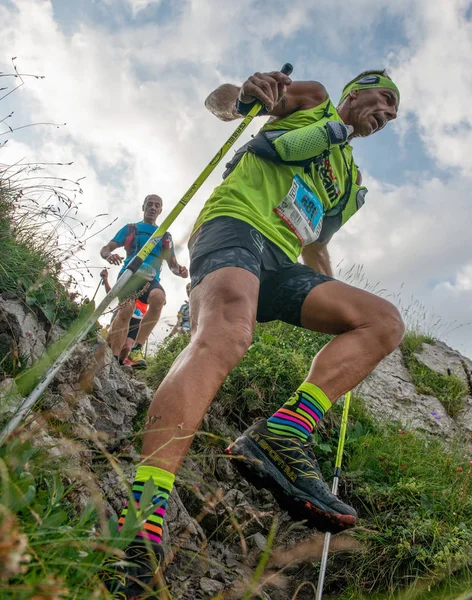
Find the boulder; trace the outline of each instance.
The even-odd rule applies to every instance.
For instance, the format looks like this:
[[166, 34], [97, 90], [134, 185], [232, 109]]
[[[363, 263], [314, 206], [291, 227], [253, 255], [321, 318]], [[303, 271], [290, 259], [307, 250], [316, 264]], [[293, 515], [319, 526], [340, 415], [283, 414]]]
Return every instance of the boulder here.
[[404, 429], [419, 430], [451, 440], [459, 431], [458, 425], [452, 418], [448, 416], [441, 402], [435, 397], [417, 393], [409, 372], [404, 363], [401, 351], [397, 349], [383, 360], [372, 373], [355, 389], [354, 393], [365, 401], [365, 406], [375, 419], [388, 423], [396, 423]]

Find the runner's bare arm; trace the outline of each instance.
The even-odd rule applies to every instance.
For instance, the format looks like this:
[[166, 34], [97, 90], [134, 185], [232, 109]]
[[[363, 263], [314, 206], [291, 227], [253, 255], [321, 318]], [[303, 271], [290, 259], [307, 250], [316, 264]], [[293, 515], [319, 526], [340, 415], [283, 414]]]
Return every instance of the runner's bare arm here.
[[230, 84], [224, 84], [209, 95], [205, 102], [205, 106], [220, 119], [226, 121], [234, 120], [243, 116], [236, 110], [235, 103], [238, 97], [241, 102], [249, 103], [258, 98], [267, 109], [270, 115], [281, 118], [299, 110], [303, 110], [315, 107], [325, 101], [328, 97], [326, 90], [321, 83], [313, 81], [292, 82], [289, 77], [279, 72], [256, 73], [252, 76], [240, 87]]
[[172, 273], [183, 278], [188, 278], [188, 268], [178, 263], [177, 258], [175, 254], [174, 245], [171, 235], [167, 233], [163, 242], [163, 250], [164, 248], [163, 256], [167, 263]]
[[332, 277], [333, 275], [327, 246], [329, 241], [321, 243], [314, 242], [304, 247], [302, 251], [302, 257], [303, 263], [316, 271]]
[[121, 246], [117, 242], [111, 241], [100, 250], [101, 257], [108, 261], [110, 264], [119, 265], [122, 263], [123, 259], [121, 256], [112, 252], [116, 249]]
[[111, 289], [111, 287], [109, 283], [108, 276], [108, 271], [106, 268], [102, 270], [100, 274], [101, 279], [107, 294]]

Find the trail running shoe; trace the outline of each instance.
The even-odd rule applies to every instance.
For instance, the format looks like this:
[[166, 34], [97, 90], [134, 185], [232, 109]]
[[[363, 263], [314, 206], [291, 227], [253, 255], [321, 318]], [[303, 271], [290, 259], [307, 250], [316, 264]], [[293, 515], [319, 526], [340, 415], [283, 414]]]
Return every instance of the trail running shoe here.
[[103, 564], [106, 568], [101, 571], [100, 578], [115, 599], [128, 600], [137, 598], [151, 588], [155, 573], [164, 560], [164, 552], [161, 545], [149, 541], [152, 551], [148, 550], [147, 543], [141, 538], [137, 537], [125, 550], [126, 559], [119, 559], [115, 556], [108, 557]]
[[265, 488], [270, 490], [281, 507], [285, 510], [297, 521], [306, 520], [309, 527], [314, 527], [319, 530], [334, 533], [351, 528], [356, 524], [357, 512], [332, 493], [323, 478], [313, 451], [305, 447], [301, 440], [280, 436], [269, 431], [266, 426], [266, 420], [261, 420], [250, 427], [225, 451], [234, 457], [233, 462], [241, 474], [258, 489]]
[[135, 369], [147, 369], [147, 363], [142, 353], [142, 348], [138, 348], [133, 350], [132, 350], [128, 356], [129, 363], [126, 363], [131, 366]]

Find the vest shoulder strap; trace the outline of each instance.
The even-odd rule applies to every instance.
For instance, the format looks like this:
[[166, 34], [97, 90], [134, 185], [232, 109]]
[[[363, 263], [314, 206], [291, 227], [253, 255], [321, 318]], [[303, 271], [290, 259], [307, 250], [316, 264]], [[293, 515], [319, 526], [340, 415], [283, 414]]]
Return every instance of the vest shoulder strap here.
[[134, 223], [129, 223], [128, 228], [127, 235], [125, 239], [124, 246], [128, 258], [135, 253], [135, 243], [137, 232], [137, 225]]
[[278, 163], [305, 167], [310, 165], [316, 159], [312, 158], [301, 161], [286, 161], [281, 158], [274, 147], [273, 142], [279, 137], [291, 130], [281, 129], [279, 130], [263, 130], [258, 133], [248, 142], [236, 151], [232, 159], [226, 165], [226, 169], [223, 175], [223, 180], [235, 169], [246, 152], [249, 152], [263, 159]]

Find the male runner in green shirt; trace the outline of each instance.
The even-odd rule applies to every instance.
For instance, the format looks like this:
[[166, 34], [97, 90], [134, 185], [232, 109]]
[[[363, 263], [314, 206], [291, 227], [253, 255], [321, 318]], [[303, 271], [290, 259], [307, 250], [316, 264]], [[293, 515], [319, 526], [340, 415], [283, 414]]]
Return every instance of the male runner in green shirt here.
[[[216, 188], [199, 215], [189, 243], [190, 252], [192, 341], [175, 362], [156, 393], [148, 413], [150, 423], [158, 423], [145, 433], [142, 448], [143, 466], [139, 467], [132, 490], [138, 503], [146, 480], [152, 479], [155, 485], [154, 510], [126, 551], [129, 559], [139, 564], [132, 568], [118, 566], [110, 586], [127, 598], [140, 592], [140, 582], [150, 582], [153, 555], [145, 547], [151, 545], [159, 561], [163, 555], [161, 540], [164, 512], [176, 473], [209, 406], [225, 377], [244, 355], [250, 345], [255, 322], [278, 319], [311, 330], [336, 335], [315, 357], [305, 381], [274, 415], [251, 426], [228, 448], [228, 452], [242, 458], [234, 461], [244, 475], [258, 485], [266, 486], [291, 514], [322, 530], [337, 531], [354, 526], [357, 512], [334, 495], [323, 480], [313, 453], [305, 446], [318, 422], [338, 398], [356, 386], [400, 343], [405, 329], [398, 311], [391, 303], [370, 293], [333, 279], [327, 247], [332, 235], [363, 205], [366, 189], [361, 186], [361, 175], [352, 158], [351, 138], [368, 137], [396, 118], [400, 95], [397, 87], [384, 71], [368, 71], [353, 79], [345, 88], [337, 108], [333, 105], [323, 85], [317, 82], [294, 82], [281, 72], [257, 73], [239, 87], [224, 84], [209, 96], [205, 105], [222, 120], [233, 120], [247, 113], [254, 101], [261, 101], [272, 118], [242, 152], [236, 154], [222, 184]], [[121, 528], [126, 521], [127, 507], [119, 520]]]

